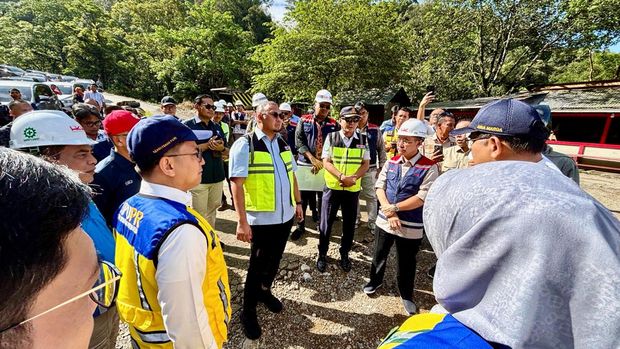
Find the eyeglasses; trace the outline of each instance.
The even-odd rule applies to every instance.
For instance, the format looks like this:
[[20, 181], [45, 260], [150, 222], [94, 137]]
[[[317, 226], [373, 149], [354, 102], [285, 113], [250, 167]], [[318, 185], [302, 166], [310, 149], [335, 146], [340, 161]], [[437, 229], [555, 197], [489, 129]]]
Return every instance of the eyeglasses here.
[[84, 122], [83, 125], [89, 127], [99, 127], [101, 125], [101, 121], [99, 120], [92, 122]]
[[198, 150], [194, 153], [177, 154], [173, 154], [165, 155], [163, 156], [172, 157], [189, 156], [191, 155], [196, 157], [196, 158], [200, 160], [202, 157], [202, 151]]
[[320, 109], [324, 109], [329, 110], [331, 109], [331, 105], [329, 104], [320, 104], [319, 107]]
[[207, 110], [210, 109], [215, 110], [218, 108], [214, 105], [208, 104], [203, 104], [201, 105], [207, 109]]
[[282, 112], [271, 111], [269, 112], [265, 113], [275, 118], [277, 118], [284, 119], [285, 117], [284, 113]]
[[352, 123], [359, 122], [360, 118], [358, 117], [351, 117], [349, 118], [345, 118], [341, 119], [343, 120], [347, 123]]
[[99, 261], [99, 275], [93, 288], [78, 295], [53, 307], [16, 324], [10, 326], [1, 330], [0, 333], [7, 331], [32, 321], [62, 307], [88, 295], [92, 301], [96, 303], [97, 305], [107, 309], [114, 305], [118, 292], [120, 280], [122, 275], [120, 271], [112, 264], [106, 261]]

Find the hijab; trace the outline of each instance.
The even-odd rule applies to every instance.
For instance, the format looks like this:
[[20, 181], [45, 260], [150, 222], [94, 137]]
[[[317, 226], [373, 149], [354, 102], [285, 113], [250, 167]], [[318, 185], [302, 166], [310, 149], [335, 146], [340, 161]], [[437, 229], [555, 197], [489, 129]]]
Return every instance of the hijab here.
[[438, 258], [433, 287], [437, 302], [457, 319], [489, 341], [517, 348], [620, 348], [620, 222], [599, 202], [584, 192], [571, 180], [560, 173], [539, 164], [520, 161], [496, 161], [477, 165], [468, 169], [449, 171], [438, 178], [429, 191], [424, 206], [424, 223], [427, 235]]

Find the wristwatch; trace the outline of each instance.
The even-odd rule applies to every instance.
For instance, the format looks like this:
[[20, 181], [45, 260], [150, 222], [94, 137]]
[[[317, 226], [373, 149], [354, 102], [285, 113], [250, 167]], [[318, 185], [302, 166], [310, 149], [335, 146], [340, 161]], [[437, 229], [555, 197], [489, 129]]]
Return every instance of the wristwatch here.
[[392, 204], [393, 210], [394, 212], [398, 212], [399, 211], [399, 207], [395, 204], [393, 206]]

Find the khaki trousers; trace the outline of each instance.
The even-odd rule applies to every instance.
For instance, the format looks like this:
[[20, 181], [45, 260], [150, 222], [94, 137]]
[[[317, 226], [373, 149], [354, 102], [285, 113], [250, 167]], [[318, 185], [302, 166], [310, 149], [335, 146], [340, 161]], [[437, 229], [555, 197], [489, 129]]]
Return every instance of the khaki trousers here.
[[200, 184], [191, 190], [192, 198], [192, 207], [205, 218], [214, 230], [215, 230], [217, 208], [220, 208], [223, 189], [223, 185], [224, 181], [210, 184]]
[[94, 320], [94, 326], [89, 345], [89, 349], [116, 349], [116, 342], [119, 330], [119, 318], [116, 307], [114, 305], [101, 315], [97, 316]]

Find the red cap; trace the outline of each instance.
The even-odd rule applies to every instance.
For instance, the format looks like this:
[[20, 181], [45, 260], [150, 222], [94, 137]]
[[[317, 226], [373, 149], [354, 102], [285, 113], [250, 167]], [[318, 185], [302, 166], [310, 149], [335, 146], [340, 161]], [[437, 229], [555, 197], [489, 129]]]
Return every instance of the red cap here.
[[109, 135], [116, 135], [129, 132], [138, 122], [140, 118], [134, 114], [126, 110], [114, 110], [105, 117], [102, 123], [105, 131]]

